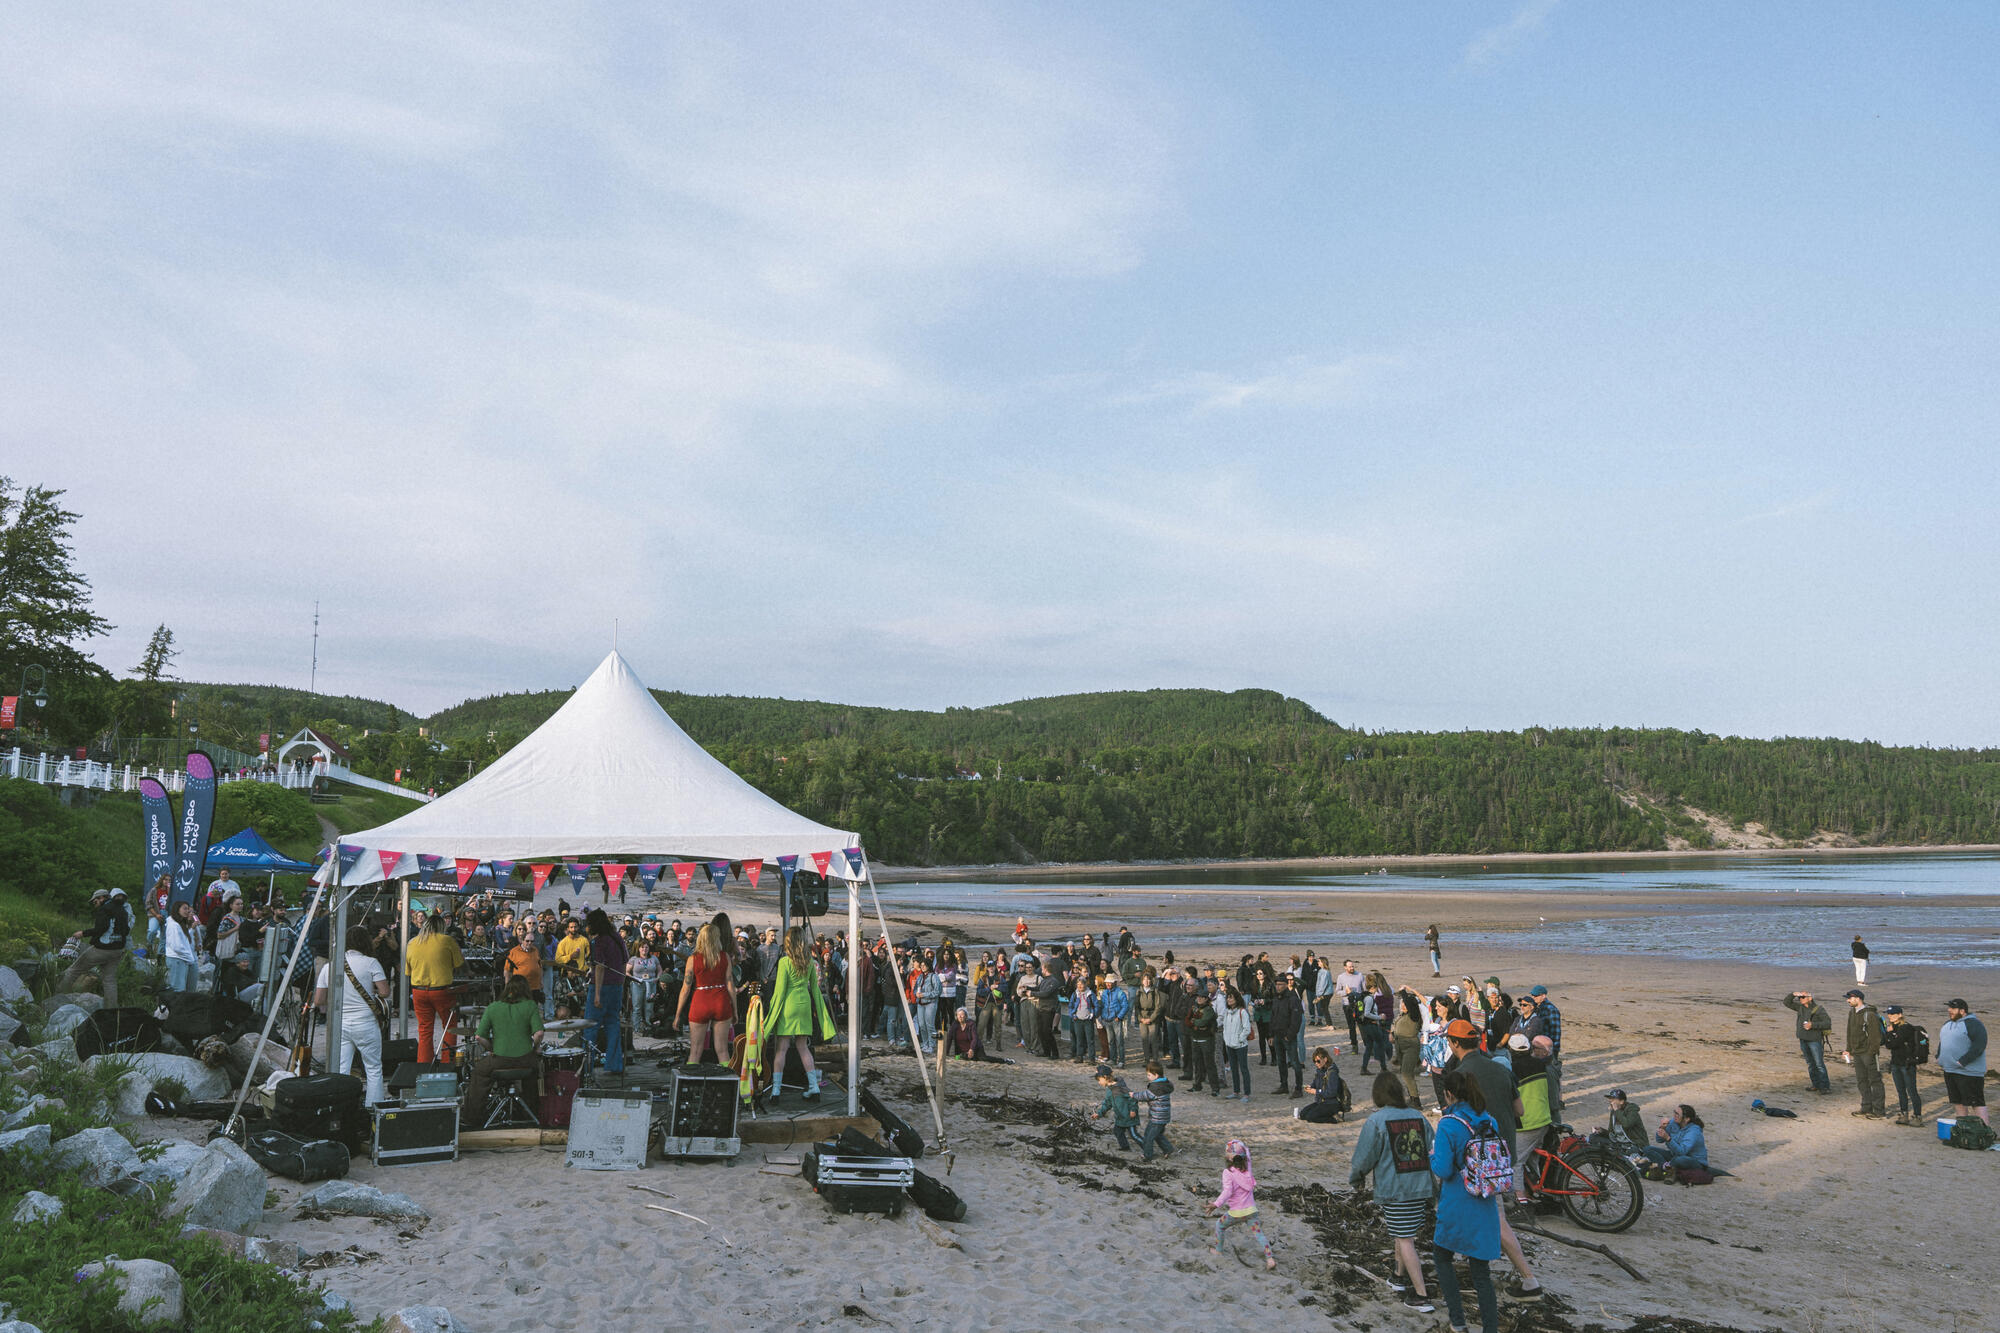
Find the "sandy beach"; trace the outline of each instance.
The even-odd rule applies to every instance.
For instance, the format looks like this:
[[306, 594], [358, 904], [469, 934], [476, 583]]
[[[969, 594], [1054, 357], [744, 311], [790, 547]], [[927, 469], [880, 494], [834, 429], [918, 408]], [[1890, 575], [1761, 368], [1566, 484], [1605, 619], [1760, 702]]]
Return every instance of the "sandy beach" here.
[[[765, 1172], [761, 1146], [729, 1164], [654, 1164], [639, 1173], [568, 1172], [554, 1149], [468, 1154], [455, 1163], [402, 1169], [356, 1164], [354, 1178], [412, 1195], [434, 1219], [417, 1231], [357, 1219], [300, 1220], [290, 1205], [306, 1188], [274, 1180], [281, 1201], [265, 1229], [314, 1253], [354, 1252], [322, 1275], [365, 1314], [419, 1301], [446, 1305], [475, 1333], [708, 1321], [744, 1327], [1010, 1328], [1085, 1319], [1092, 1309], [1120, 1328], [1177, 1323], [1399, 1331], [1438, 1328], [1443, 1318], [1403, 1311], [1381, 1285], [1387, 1247], [1370, 1208], [1347, 1194], [1347, 1166], [1360, 1121], [1317, 1127], [1295, 1121], [1270, 1069], [1257, 1068], [1254, 1105], [1177, 1095], [1173, 1159], [1145, 1166], [1073, 1117], [1098, 1095], [1086, 1068], [1025, 1056], [1008, 1038], [1008, 1065], [948, 1066], [944, 1110], [949, 1156], [924, 1162], [966, 1198], [970, 1212], [942, 1247], [915, 1220], [835, 1215], [796, 1177]], [[1855, 1119], [1852, 1072], [1834, 1063], [1834, 1096], [1810, 1096], [1782, 993], [1812, 988], [1840, 1022], [1847, 963], [1795, 969], [1536, 951], [1525, 929], [1521, 949], [1454, 950], [1447, 932], [1445, 972], [1547, 987], [1564, 1012], [1569, 1121], [1601, 1124], [1605, 1089], [1624, 1087], [1651, 1125], [1684, 1100], [1705, 1117], [1712, 1161], [1735, 1174], [1703, 1188], [1647, 1183], [1644, 1215], [1628, 1233], [1596, 1238], [1549, 1214], [1535, 1225], [1608, 1244], [1647, 1278], [1641, 1283], [1598, 1254], [1527, 1236], [1528, 1256], [1551, 1294], [1542, 1304], [1508, 1306], [1503, 1329], [1970, 1330], [1992, 1327], [1978, 1273], [1993, 1247], [1985, 1220], [1961, 1203], [1990, 1198], [2000, 1158], [1946, 1149], [1933, 1130]], [[1220, 1144], [1233, 1135], [1251, 1143], [1279, 1271], [1209, 1251], [1200, 1207], [1217, 1189]], [[1423, 991], [1434, 984], [1417, 935], [1431, 906], [1409, 894], [1342, 896], [1336, 925], [1324, 903], [1266, 906], [1272, 926], [1311, 908], [1327, 929], [1322, 951], [1340, 952], [1340, 927], [1394, 920], [1412, 929], [1409, 946], [1359, 956]], [[1884, 959], [1868, 989], [1879, 1003], [1902, 1003], [1935, 1034], [1946, 995], [1964, 992], [1984, 1012], [1993, 988], [1990, 970], [1903, 967]], [[864, 1078], [928, 1137], [930, 1122], [914, 1061], [864, 1042]], [[1011, 912], [893, 914], [889, 925], [993, 940]], [[703, 916], [719, 905], [752, 924], [772, 919], [762, 903], [701, 893], [649, 905], [664, 915]], [[1128, 918], [1152, 957], [1173, 943], [1172, 920], [1127, 901]], [[1350, 1081], [1358, 1078], [1344, 1028], [1313, 1030], [1307, 1044], [1333, 1046]], [[1480, 906], [1497, 923], [1548, 914], [1541, 900]], [[1799, 1120], [1768, 1119], [1749, 1108], [1753, 1097], [1798, 1110]], [[1927, 1067], [1924, 1096], [1934, 1111], [1942, 1080]], [[1066, 922], [1035, 921], [1047, 936], [1067, 936]], [[708, 1224], [646, 1208], [672, 1206]]]

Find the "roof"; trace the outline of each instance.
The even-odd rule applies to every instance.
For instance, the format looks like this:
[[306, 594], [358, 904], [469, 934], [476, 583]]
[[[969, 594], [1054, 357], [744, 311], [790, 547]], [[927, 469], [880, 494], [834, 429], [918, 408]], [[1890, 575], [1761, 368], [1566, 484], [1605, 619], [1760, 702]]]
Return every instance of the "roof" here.
[[295, 873], [311, 872], [314, 868], [310, 863], [293, 860], [280, 853], [252, 828], [247, 827], [231, 837], [209, 847], [205, 858], [207, 867], [216, 869], [227, 868], [234, 870], [267, 870]]
[[[415, 874], [415, 855], [524, 860], [593, 857], [775, 860], [858, 847], [858, 836], [808, 819], [758, 791], [698, 745], [670, 717], [615, 650], [551, 718], [474, 778], [419, 809], [380, 827], [341, 838], [342, 847], [403, 853], [396, 874]], [[385, 878], [378, 855], [361, 855], [343, 876], [343, 883], [369, 883]], [[829, 873], [847, 874], [843, 858], [835, 856]]]

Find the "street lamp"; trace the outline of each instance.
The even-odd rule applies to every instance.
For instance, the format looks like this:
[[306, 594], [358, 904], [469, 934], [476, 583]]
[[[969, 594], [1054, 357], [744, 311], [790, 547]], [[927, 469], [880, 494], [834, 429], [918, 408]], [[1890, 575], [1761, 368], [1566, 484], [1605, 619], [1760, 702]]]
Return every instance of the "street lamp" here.
[[[24, 666], [18, 693], [23, 702], [32, 701], [37, 708], [45, 708], [48, 701], [45, 669], [38, 665]], [[28, 690], [28, 683], [32, 675], [37, 687], [33, 694]]]

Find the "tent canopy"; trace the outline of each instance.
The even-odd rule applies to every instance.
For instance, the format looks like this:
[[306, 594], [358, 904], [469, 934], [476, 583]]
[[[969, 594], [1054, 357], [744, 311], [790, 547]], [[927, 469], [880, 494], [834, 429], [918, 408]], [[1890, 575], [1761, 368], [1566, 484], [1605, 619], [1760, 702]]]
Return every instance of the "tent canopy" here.
[[341, 876], [346, 885], [386, 879], [379, 852], [400, 851], [393, 876], [415, 875], [418, 853], [454, 858], [533, 860], [593, 857], [652, 859], [662, 855], [730, 861], [772, 860], [792, 854], [809, 870], [811, 853], [835, 852], [828, 874], [851, 874], [840, 851], [860, 844], [856, 835], [805, 818], [761, 793], [700, 747], [673, 721], [615, 650], [549, 720], [466, 784], [388, 824], [341, 838], [342, 846], [366, 849]]
[[312, 864], [291, 859], [280, 853], [252, 828], [247, 827], [235, 835], [208, 848], [206, 856], [206, 866], [211, 869], [228, 868], [232, 870], [273, 871], [284, 873], [309, 873], [315, 868]]

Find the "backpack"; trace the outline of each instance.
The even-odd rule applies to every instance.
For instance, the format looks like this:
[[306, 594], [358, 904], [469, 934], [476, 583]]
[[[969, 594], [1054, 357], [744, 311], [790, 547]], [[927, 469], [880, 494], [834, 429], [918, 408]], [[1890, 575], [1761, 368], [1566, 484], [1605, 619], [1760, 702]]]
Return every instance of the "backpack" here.
[[1509, 1147], [1490, 1122], [1472, 1128], [1461, 1173], [1461, 1182], [1467, 1193], [1479, 1198], [1488, 1198], [1511, 1191], [1514, 1180], [1514, 1168]]
[[1923, 1065], [1929, 1063], [1930, 1055], [1930, 1037], [1926, 1029], [1919, 1025], [1909, 1024], [1913, 1030], [1912, 1047], [1914, 1065]]
[[1987, 1124], [1975, 1117], [1961, 1115], [1953, 1125], [1948, 1142], [1952, 1147], [1980, 1151], [1992, 1148], [1996, 1141], [1996, 1134]]

